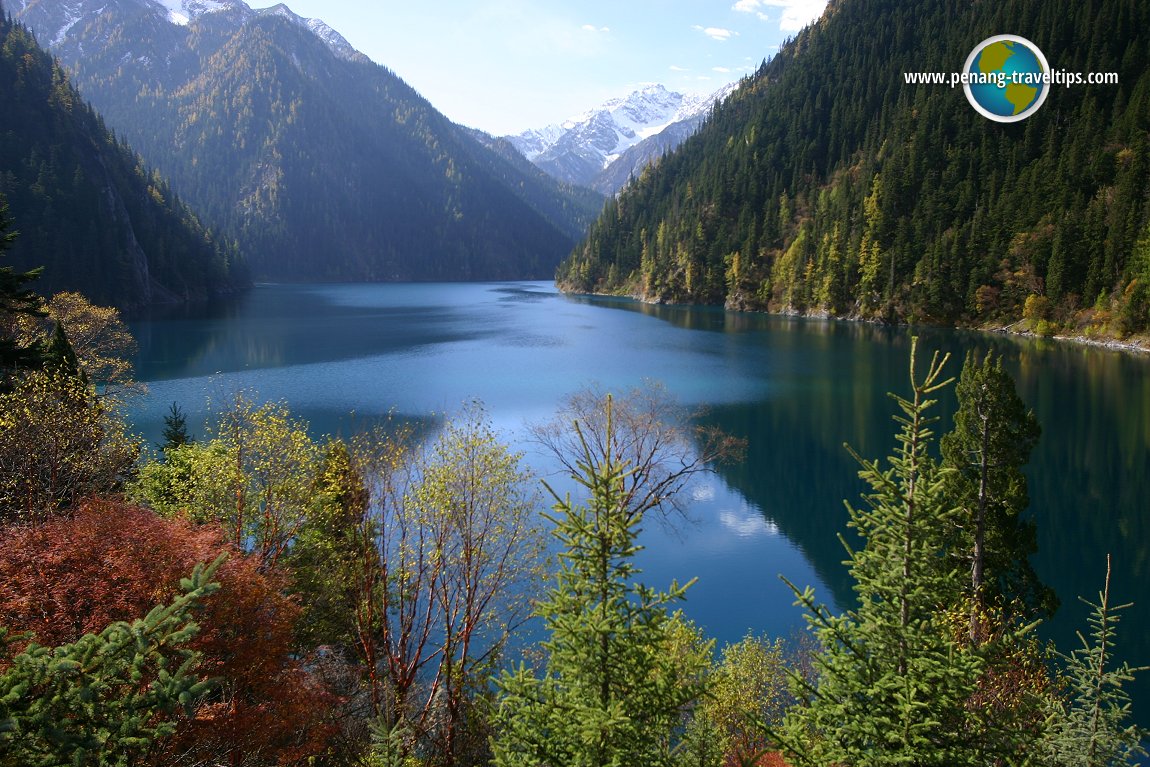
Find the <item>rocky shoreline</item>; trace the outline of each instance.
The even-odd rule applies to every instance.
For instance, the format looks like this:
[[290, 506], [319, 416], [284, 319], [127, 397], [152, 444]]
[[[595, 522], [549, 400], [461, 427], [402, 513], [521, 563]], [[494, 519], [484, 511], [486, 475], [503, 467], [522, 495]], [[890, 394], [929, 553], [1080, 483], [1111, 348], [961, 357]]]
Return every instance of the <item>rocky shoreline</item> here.
[[[1036, 339], [1044, 339], [1081, 344], [1115, 351], [1139, 354], [1150, 354], [1150, 336], [1136, 337], [1129, 340], [1074, 334], [1039, 335], [1028, 328], [1019, 329], [1018, 325], [1024, 325], [1027, 321], [1021, 320], [1013, 325], [976, 327], [954, 326], [955, 330], [980, 330], [985, 332], [1005, 334]], [[806, 317], [814, 319], [834, 319], [852, 322], [873, 323], [878, 321], [849, 315], [837, 316], [824, 311], [806, 312], [794, 310], [775, 311], [775, 312], [726, 306], [725, 310], [738, 312], [793, 317]], [[566, 294], [616, 298], [628, 298], [641, 303], [656, 305], [664, 303], [650, 300], [633, 294], [569, 291], [559, 287], [560, 292]]]

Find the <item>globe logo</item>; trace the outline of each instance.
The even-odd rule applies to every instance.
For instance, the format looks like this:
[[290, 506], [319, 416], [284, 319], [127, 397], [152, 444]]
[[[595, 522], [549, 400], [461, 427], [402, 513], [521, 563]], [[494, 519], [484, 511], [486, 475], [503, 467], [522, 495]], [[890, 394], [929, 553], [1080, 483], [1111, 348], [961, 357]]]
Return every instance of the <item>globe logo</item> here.
[[972, 107], [986, 118], [999, 122], [1007, 123], [1020, 121], [1030, 116], [1042, 106], [1050, 91], [1050, 68], [1042, 51], [1027, 39], [1014, 35], [997, 35], [980, 42], [969, 55], [963, 69], [963, 85], [966, 96]]

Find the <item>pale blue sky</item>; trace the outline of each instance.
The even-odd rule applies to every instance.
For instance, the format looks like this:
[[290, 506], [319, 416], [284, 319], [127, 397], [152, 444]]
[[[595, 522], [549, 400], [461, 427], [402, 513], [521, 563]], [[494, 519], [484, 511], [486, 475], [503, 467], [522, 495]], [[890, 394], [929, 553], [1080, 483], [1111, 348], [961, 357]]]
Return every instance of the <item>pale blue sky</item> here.
[[[772, 56], [780, 43], [822, 12], [826, 0], [454, 0], [399, 2], [392, 0], [287, 0], [287, 5], [300, 16], [322, 18], [370, 58], [396, 72], [454, 121], [500, 135], [555, 123], [647, 83], [658, 82], [678, 91], [707, 93], [754, 70], [763, 59]], [[256, 0], [250, 5], [266, 8], [273, 0]]]

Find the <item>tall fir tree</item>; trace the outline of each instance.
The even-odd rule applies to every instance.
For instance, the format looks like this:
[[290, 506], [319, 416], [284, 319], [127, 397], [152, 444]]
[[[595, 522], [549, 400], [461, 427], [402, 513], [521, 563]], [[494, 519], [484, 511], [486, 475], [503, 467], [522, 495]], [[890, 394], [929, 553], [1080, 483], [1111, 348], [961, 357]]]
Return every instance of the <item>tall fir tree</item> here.
[[77, 356], [62, 322], [56, 322], [52, 335], [43, 346], [42, 363], [45, 368], [55, 373], [75, 378], [85, 384], [89, 382], [81, 368]]
[[865, 542], [861, 549], [853, 549], [844, 541], [858, 598], [857, 606], [838, 616], [816, 603], [812, 589], [794, 590], [821, 645], [815, 683], [796, 680], [802, 700], [775, 735], [794, 764], [818, 766], [837, 764], [883, 767], [887, 765], [955, 767], [993, 763], [985, 752], [991, 742], [981, 737], [984, 727], [968, 703], [977, 688], [983, 660], [974, 649], [959, 643], [945, 615], [959, 598], [959, 582], [945, 555], [946, 529], [955, 513], [944, 492], [947, 473], [929, 455], [933, 419], [926, 414], [936, 402], [928, 398], [954, 380], [941, 380], [945, 360], [935, 356], [921, 382], [915, 371], [916, 344], [912, 341], [910, 372], [913, 398], [893, 396], [900, 410], [898, 446], [886, 469], [853, 453], [862, 466], [860, 477], [872, 488], [862, 509], [849, 504], [850, 523]]
[[494, 763], [500, 767], [532, 767], [541, 764], [587, 767], [671, 765], [675, 734], [684, 707], [702, 692], [668, 650], [671, 637], [668, 605], [683, 598], [687, 586], [672, 584], [666, 592], [658, 592], [634, 581], [639, 572], [632, 560], [641, 547], [636, 543], [641, 518], [624, 503], [629, 467], [619, 460], [612, 448], [611, 398], [607, 398], [606, 453], [597, 453], [579, 433], [581, 448], [574, 480], [590, 494], [587, 507], [556, 496], [555, 513], [547, 518], [555, 524], [554, 536], [563, 546], [557, 582], [537, 609], [550, 636], [543, 644], [546, 660], [541, 676], [523, 666], [499, 679], [501, 697], [496, 719], [498, 736], [493, 740]]
[[170, 406], [168, 414], [164, 416], [164, 426], [161, 433], [163, 441], [159, 446], [162, 451], [166, 453], [170, 450], [192, 443], [194, 439], [188, 432], [186, 420], [186, 415], [177, 403], [173, 401]]
[[940, 440], [944, 466], [955, 470], [947, 476], [947, 495], [961, 508], [952, 545], [955, 552], [969, 562], [970, 572], [969, 598], [971, 603], [970, 636], [976, 642], [983, 632], [981, 617], [992, 602], [1004, 601], [1024, 618], [1050, 615], [1058, 604], [1054, 592], [1039, 581], [1027, 558], [1037, 550], [1035, 522], [1022, 517], [1029, 503], [1026, 479], [1022, 471], [1042, 432], [1036, 418], [1019, 397], [1012, 378], [1003, 368], [1001, 358], [988, 353], [981, 361], [971, 352], [966, 358], [956, 392], [960, 404], [954, 418], [955, 428]]

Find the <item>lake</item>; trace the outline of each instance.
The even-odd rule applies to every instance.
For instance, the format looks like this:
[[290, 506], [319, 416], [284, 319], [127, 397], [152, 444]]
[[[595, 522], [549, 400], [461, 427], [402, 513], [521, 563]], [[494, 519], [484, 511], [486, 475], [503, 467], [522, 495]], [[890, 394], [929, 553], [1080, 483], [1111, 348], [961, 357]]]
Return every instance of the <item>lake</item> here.
[[[150, 443], [158, 440], [163, 416], [174, 400], [184, 409], [193, 432], [201, 434], [212, 406], [243, 390], [260, 400], [283, 400], [319, 434], [348, 433], [388, 414], [430, 422], [476, 398], [484, 403], [496, 428], [544, 475], [551, 470], [524, 439], [525, 424], [549, 418], [565, 395], [592, 381], [618, 391], [654, 378], [685, 404], [707, 408], [701, 418], [749, 441], [746, 459], [698, 482], [690, 489], [690, 522], [645, 525], [640, 563], [646, 583], [655, 587], [696, 577], [684, 611], [721, 643], [736, 641], [749, 631], [786, 636], [805, 625], [780, 574], [800, 586], [811, 584], [828, 604], [846, 604], [852, 596], [836, 534], [845, 530], [844, 498], [855, 502], [863, 488], [844, 442], [869, 458], [888, 454], [894, 442], [894, 405], [885, 392], [909, 393], [907, 366], [911, 332], [920, 336], [920, 353], [950, 352], [949, 373], [957, 375], [967, 350], [1001, 353], [1026, 403], [1037, 415], [1044, 432], [1027, 471], [1040, 544], [1035, 569], [1060, 594], [1063, 607], [1043, 632], [1069, 651], [1076, 629], [1085, 630], [1086, 609], [1075, 597], [1097, 598], [1108, 552], [1113, 558], [1113, 598], [1136, 605], [1124, 613], [1120, 645], [1131, 662], [1150, 664], [1150, 452], [1150, 359], [1077, 344], [972, 332], [884, 327], [856, 323], [729, 312], [713, 308], [653, 306], [619, 299], [563, 296], [548, 282], [493, 284], [269, 285], [225, 305], [157, 315], [130, 323], [139, 344], [137, 374], [150, 391], [133, 402], [129, 418]], [[1150, 681], [1145, 675], [1133, 689], [1139, 721], [1150, 722]], [[939, 431], [948, 431], [955, 406], [953, 387], [941, 394]]]

